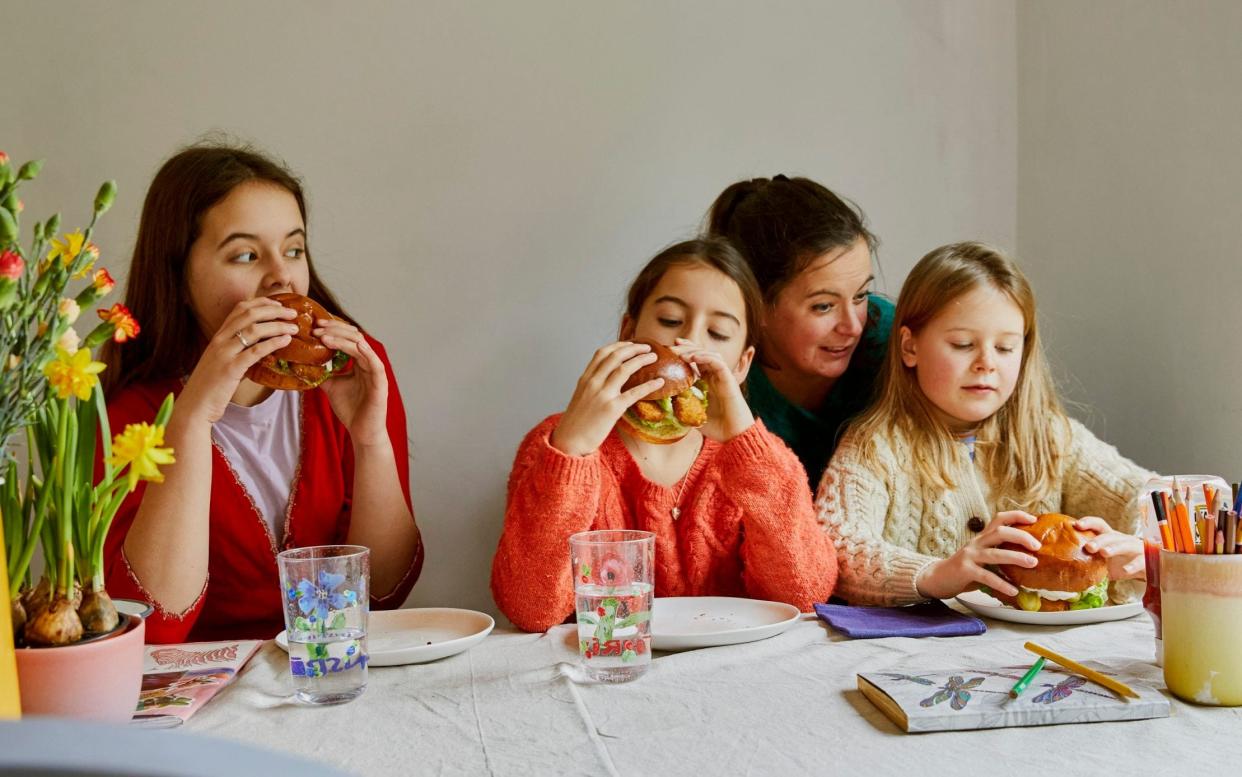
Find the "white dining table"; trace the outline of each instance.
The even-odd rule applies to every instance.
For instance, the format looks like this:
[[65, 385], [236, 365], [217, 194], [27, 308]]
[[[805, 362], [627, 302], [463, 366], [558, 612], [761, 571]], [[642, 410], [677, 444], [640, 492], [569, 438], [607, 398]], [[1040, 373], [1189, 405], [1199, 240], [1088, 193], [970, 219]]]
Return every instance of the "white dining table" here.
[[1153, 629], [1147, 615], [1122, 621], [1058, 628], [987, 621], [987, 633], [970, 637], [849, 640], [809, 615], [776, 637], [745, 644], [656, 655], [648, 673], [637, 681], [613, 686], [589, 683], [580, 673], [573, 625], [533, 634], [500, 627], [470, 651], [431, 663], [370, 669], [368, 688], [359, 699], [337, 707], [311, 708], [293, 702], [287, 655], [273, 643], [266, 643], [235, 681], [186, 724], [186, 730], [297, 754], [358, 775], [608, 775], [988, 774], [1088, 775], [1211, 774], [1232, 771], [1234, 744], [1242, 727], [1242, 709], [1197, 706], [1173, 700], [1171, 718], [1149, 720], [917, 734], [904, 734], [856, 690], [858, 672], [1031, 662], [1022, 644], [1031, 639], [1071, 657], [1101, 662], [1139, 681], [1163, 689], [1160, 669], [1153, 664]]

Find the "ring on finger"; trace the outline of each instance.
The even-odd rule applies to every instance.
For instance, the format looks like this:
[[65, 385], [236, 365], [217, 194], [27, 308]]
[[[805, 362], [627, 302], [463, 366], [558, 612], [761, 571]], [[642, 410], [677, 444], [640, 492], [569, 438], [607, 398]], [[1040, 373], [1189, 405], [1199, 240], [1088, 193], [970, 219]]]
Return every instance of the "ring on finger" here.
[[240, 330], [235, 333], [235, 337], [242, 343], [244, 349], [247, 349], [253, 345], [245, 339]]

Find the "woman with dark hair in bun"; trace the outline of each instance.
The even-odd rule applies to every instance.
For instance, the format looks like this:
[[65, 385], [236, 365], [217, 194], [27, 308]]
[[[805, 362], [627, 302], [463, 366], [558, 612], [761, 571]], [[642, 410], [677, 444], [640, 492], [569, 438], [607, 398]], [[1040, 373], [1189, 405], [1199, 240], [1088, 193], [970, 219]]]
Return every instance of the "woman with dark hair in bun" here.
[[729, 238], [744, 254], [759, 284], [764, 300], [758, 355], [759, 369], [751, 370], [748, 382], [748, 399], [754, 413], [799, 456], [814, 492], [846, 423], [865, 409], [875, 394], [893, 317], [893, 302], [873, 293], [875, 237], [868, 229], [861, 209], [811, 179], [780, 176], [739, 181], [721, 192], [708, 213], [708, 232]]

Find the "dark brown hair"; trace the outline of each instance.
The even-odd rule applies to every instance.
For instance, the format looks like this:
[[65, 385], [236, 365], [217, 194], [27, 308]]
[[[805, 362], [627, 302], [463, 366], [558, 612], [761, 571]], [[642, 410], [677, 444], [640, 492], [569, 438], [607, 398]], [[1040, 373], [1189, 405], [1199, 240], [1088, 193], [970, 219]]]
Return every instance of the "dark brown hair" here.
[[[199, 238], [202, 216], [240, 184], [258, 180], [280, 186], [294, 196], [304, 223], [308, 223], [302, 183], [282, 164], [267, 157], [252, 148], [219, 144], [187, 146], [165, 162], [152, 180], [145, 199], [126, 286], [125, 303], [142, 327], [141, 336], [121, 346], [109, 340], [101, 351], [107, 367], [102, 376], [106, 395], [132, 383], [185, 376], [194, 369], [206, 344], [191, 306], [185, 269], [192, 244]], [[309, 275], [308, 294], [334, 315], [354, 323], [315, 272], [308, 243], [305, 256]]]
[[848, 246], [862, 237], [874, 253], [878, 239], [867, 229], [863, 213], [857, 206], [810, 179], [778, 175], [772, 178], [758, 178], [736, 182], [726, 188], [711, 206], [707, 217], [709, 234], [727, 237], [746, 257], [767, 303], [772, 304], [781, 290], [818, 257], [829, 251]]
[[710, 236], [681, 242], [666, 248], [648, 262], [632, 283], [627, 294], [626, 312], [631, 321], [637, 321], [643, 305], [668, 270], [675, 266], [700, 264], [719, 271], [735, 282], [741, 292], [745, 307], [746, 334], [744, 348], [755, 344], [759, 335], [759, 318], [763, 299], [754, 275], [745, 259], [727, 238]]

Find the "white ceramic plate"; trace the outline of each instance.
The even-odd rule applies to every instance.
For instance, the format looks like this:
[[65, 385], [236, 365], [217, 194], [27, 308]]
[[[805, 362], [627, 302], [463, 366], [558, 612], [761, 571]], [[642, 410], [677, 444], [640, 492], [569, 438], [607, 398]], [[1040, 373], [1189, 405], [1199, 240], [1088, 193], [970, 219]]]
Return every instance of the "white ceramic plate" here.
[[978, 614], [987, 617], [1010, 622], [1039, 625], [1075, 625], [1120, 620], [1131, 617], [1144, 611], [1141, 602], [1134, 602], [1091, 609], [1050, 612], [1031, 612], [1003, 605], [997, 600], [979, 591], [970, 591], [957, 596], [956, 600]]
[[153, 607], [149, 604], [142, 601], [130, 599], [113, 599], [114, 605], [119, 613], [133, 614], [146, 619], [153, 611]]
[[673, 651], [736, 644], [764, 639], [783, 632], [799, 619], [800, 613], [796, 607], [783, 603], [731, 597], [669, 597], [654, 599], [651, 630], [653, 650]]
[[[492, 630], [495, 624], [492, 616], [476, 611], [451, 608], [416, 608], [370, 612], [367, 638], [370, 667], [389, 666], [429, 662], [460, 653], [482, 641]], [[275, 642], [284, 650], [288, 650], [286, 631], [280, 631]]]

